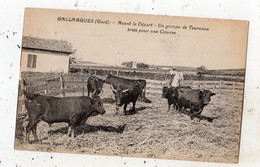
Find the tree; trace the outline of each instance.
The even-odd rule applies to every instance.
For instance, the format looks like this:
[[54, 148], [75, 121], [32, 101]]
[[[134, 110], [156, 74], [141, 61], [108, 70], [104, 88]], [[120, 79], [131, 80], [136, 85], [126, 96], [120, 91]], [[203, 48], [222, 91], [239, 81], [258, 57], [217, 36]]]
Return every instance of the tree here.
[[77, 63], [76, 62], [77, 57], [76, 54], [76, 50], [77, 52], [76, 48], [71, 55], [69, 57], [69, 65]]
[[[75, 48], [72, 53], [71, 55], [70, 53], [69, 60], [69, 67], [71, 64], [75, 64], [76, 62], [77, 57], [76, 54], [77, 50]], [[73, 47], [71, 43], [69, 43], [70, 48], [72, 49]]]
[[128, 62], [123, 62], [121, 65], [131, 68], [133, 63], [132, 61]]
[[137, 63], [137, 68], [140, 68], [145, 69], [149, 68], [149, 65], [144, 63]]
[[198, 70], [197, 74], [200, 78], [201, 77], [209, 70], [203, 65], [201, 66], [200, 66], [196, 69]]

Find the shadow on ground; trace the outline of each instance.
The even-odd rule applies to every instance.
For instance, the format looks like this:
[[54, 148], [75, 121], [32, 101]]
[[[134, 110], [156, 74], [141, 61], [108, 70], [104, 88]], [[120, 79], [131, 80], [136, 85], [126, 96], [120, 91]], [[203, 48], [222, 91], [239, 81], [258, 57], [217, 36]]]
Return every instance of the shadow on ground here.
[[127, 109], [125, 115], [131, 115], [138, 114], [139, 111], [142, 111], [148, 108], [152, 109], [152, 107], [148, 107], [142, 106], [143, 107], [136, 108], [134, 112], [132, 108], [128, 110]]
[[115, 103], [115, 100], [112, 98], [103, 98], [102, 101], [102, 103], [107, 103], [111, 104]]
[[[100, 131], [111, 132], [120, 133], [121, 135], [125, 129], [126, 124], [115, 127], [111, 126], [104, 126], [102, 125], [96, 126], [85, 124], [85, 125], [77, 127], [75, 133], [77, 135], [85, 133], [88, 133]], [[50, 135], [59, 134], [57, 133], [67, 134], [68, 132], [68, 127], [64, 127], [56, 130], [51, 130], [47, 133]]]
[[214, 119], [216, 119], [220, 117], [220, 115], [218, 116], [211, 117], [200, 115], [196, 117], [200, 120], [207, 120], [207, 121], [212, 123]]
[[[199, 115], [194, 118], [198, 118], [200, 120], [205, 120], [212, 123], [214, 119], [218, 119], [220, 116], [221, 115], [217, 116], [212, 116], [212, 117], [201, 115]], [[189, 110], [181, 110], [183, 111], [179, 111], [179, 112], [189, 116], [191, 116], [191, 114]]]

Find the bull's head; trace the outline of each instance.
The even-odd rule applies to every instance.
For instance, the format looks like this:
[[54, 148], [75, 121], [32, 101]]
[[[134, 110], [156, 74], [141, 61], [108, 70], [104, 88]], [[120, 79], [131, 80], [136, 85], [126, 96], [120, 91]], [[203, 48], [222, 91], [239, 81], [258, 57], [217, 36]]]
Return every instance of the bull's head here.
[[211, 98], [211, 96], [214, 96], [216, 94], [214, 93], [213, 93], [209, 90], [203, 90], [202, 93], [203, 104], [206, 105], [210, 102]]
[[165, 85], [162, 89], [162, 98], [167, 98], [168, 94], [168, 87], [166, 86]]
[[172, 87], [164, 86], [162, 90], [162, 98], [167, 98], [172, 95], [175, 89], [175, 87]]
[[93, 95], [92, 98], [91, 102], [96, 112], [99, 112], [96, 114], [101, 114], [102, 115], [106, 113], [105, 108], [104, 110], [103, 104], [100, 97], [96, 95]]
[[116, 94], [117, 98], [116, 100], [116, 104], [120, 106], [124, 104], [125, 99], [128, 94], [129, 88], [125, 89], [119, 89]]
[[116, 105], [120, 106], [124, 104], [124, 99], [127, 95], [129, 90], [129, 88], [123, 89], [119, 87], [116, 89], [113, 88], [113, 86], [110, 86], [110, 87], [114, 93], [115, 95], [116, 101]]

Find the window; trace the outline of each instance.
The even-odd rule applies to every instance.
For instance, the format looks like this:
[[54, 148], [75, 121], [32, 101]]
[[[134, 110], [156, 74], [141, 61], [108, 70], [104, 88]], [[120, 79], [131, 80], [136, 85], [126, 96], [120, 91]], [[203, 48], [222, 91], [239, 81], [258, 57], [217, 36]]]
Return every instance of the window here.
[[36, 65], [37, 55], [28, 54], [27, 67], [32, 68], [36, 68]]

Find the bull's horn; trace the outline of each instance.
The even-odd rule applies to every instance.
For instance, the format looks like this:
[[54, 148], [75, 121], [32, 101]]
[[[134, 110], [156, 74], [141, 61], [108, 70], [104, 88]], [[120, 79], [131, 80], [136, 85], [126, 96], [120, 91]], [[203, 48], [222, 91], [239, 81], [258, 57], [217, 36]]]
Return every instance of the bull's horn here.
[[129, 91], [129, 89], [124, 90], [122, 91], [123, 93]]
[[101, 96], [103, 94], [103, 90], [102, 89], [98, 95], [99, 96]]
[[95, 95], [96, 89], [95, 89], [93, 93], [93, 95]]
[[114, 86], [110, 85], [110, 89], [111, 88], [113, 92], [117, 92], [117, 90], [112, 87]]

